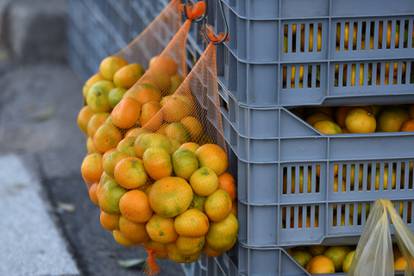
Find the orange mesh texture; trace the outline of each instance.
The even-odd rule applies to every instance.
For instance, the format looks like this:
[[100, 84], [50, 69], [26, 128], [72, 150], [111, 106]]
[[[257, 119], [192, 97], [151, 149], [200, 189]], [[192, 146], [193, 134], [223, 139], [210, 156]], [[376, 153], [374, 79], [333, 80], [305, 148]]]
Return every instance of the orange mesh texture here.
[[138, 127], [144, 124], [158, 111], [160, 103], [161, 97], [172, 94], [179, 85], [187, 73], [186, 62], [185, 63], [187, 37], [191, 26], [191, 20], [186, 20], [159, 56], [152, 56], [148, 63], [148, 69], [144, 74], [125, 94], [122, 100], [115, 107], [111, 113], [112, 123], [119, 128], [126, 130], [130, 128]]
[[172, 0], [156, 18], [132, 41], [115, 55], [125, 58], [130, 63], [138, 63], [147, 68], [150, 59], [162, 52], [171, 39], [181, 26], [180, 0]]
[[[223, 134], [222, 118], [220, 112], [220, 103], [218, 91], [216, 57], [216, 47], [211, 42], [206, 49], [183, 82], [172, 95], [166, 97], [161, 109], [149, 122], [141, 127], [153, 131], [164, 132], [167, 128], [167, 136], [174, 137], [181, 142], [194, 142], [199, 144], [214, 143], [226, 149], [226, 146]], [[184, 124], [187, 129], [187, 133], [182, 133], [179, 124]], [[197, 124], [201, 125], [202, 129], [198, 131]], [[165, 54], [164, 51], [161, 55]]]
[[150, 276], [157, 275], [160, 271], [160, 269], [156, 261], [155, 251], [151, 249], [146, 249], [147, 253], [146, 266], [145, 271], [146, 275]]
[[[112, 121], [114, 125], [124, 130], [144, 125], [154, 114], [159, 108], [161, 97], [172, 94], [179, 85], [187, 73], [186, 60], [186, 48], [187, 38], [191, 25], [191, 20], [187, 19], [177, 32], [159, 56], [153, 56], [148, 63], [148, 69], [144, 74], [125, 94], [123, 98], [114, 109], [111, 114]], [[136, 100], [131, 102], [131, 99]]]
[[[125, 93], [124, 97], [111, 113], [112, 123], [124, 133], [129, 129], [139, 127], [154, 131], [161, 131], [172, 123], [180, 123], [190, 130], [183, 134], [177, 124], [169, 127], [169, 137], [178, 138], [179, 142], [195, 142], [201, 144], [216, 143], [225, 149], [220, 112], [217, 82], [216, 61], [216, 50], [214, 45], [210, 44], [197, 62], [189, 75], [187, 77], [186, 52], [187, 37], [193, 20], [201, 16], [205, 11], [205, 2], [201, 1], [191, 6], [186, 6], [188, 18], [179, 28], [181, 18], [180, 9], [180, 1], [173, 0], [155, 20], [134, 40], [117, 54], [130, 62], [140, 63], [147, 69], [142, 77]], [[135, 100], [138, 104], [131, 103], [130, 98]], [[158, 90], [161, 95], [153, 91]], [[165, 44], [169, 38], [169, 44]]]
[[[186, 46], [188, 33], [190, 29], [191, 25], [191, 21], [187, 19], [162, 52], [158, 57], [171, 59], [175, 62], [177, 66], [177, 70], [176, 74], [178, 74], [182, 77], [186, 76], [187, 70], [185, 59], [186, 55]], [[158, 68], [154, 68], [150, 67], [145, 73], [137, 82], [127, 93], [134, 93], [129, 91], [135, 91], [140, 84], [145, 83], [153, 83], [155, 78], [159, 77], [165, 72], [159, 72]], [[165, 94], [168, 94], [168, 91], [161, 91]], [[165, 90], [164, 87], [158, 87], [162, 90]]]
[[199, 18], [203, 16], [203, 15], [206, 11], [206, 3], [203, 1], [199, 1], [201, 2], [198, 2], [193, 5], [189, 5], [185, 6], [187, 17], [192, 20], [196, 20]]
[[217, 43], [223, 41], [224, 39], [228, 40], [228, 34], [223, 33], [215, 34], [214, 30], [213, 29], [210, 25], [206, 25], [205, 27], [206, 29], [206, 33], [209, 40], [210, 41], [214, 43]]

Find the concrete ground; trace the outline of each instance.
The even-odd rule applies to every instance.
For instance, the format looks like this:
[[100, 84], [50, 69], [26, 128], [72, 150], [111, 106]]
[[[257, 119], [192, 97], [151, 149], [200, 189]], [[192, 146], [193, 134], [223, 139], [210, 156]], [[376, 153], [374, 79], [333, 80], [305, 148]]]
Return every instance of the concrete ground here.
[[0, 187], [0, 195], [4, 206], [0, 210], [0, 215], [2, 219], [2, 228], [8, 230], [0, 230], [2, 237], [2, 249], [0, 255], [2, 262], [0, 266], [0, 275], [9, 275], [10, 271], [14, 275], [59, 275], [63, 274], [70, 275], [78, 275], [79, 271], [75, 263], [67, 249], [64, 241], [49, 214], [49, 207], [46, 201], [39, 194], [40, 185], [36, 179], [34, 179], [16, 155], [7, 155], [0, 158], [0, 179], [2, 179], [2, 184]]

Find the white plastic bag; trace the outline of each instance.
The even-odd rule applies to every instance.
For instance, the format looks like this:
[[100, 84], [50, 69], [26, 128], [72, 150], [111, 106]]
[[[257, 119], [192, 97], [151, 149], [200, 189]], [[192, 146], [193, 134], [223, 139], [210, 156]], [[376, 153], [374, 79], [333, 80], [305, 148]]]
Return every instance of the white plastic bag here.
[[390, 221], [394, 225], [396, 240], [400, 251], [407, 261], [407, 267], [405, 271], [405, 275], [413, 275], [413, 271], [412, 262], [414, 254], [414, 235], [402, 220], [394, 208], [393, 204], [388, 199], [378, 199], [375, 203], [371, 211], [363, 232], [359, 241], [356, 252], [348, 275], [361, 276], [390, 276], [394, 275], [394, 263], [393, 248], [391, 236], [391, 228]]

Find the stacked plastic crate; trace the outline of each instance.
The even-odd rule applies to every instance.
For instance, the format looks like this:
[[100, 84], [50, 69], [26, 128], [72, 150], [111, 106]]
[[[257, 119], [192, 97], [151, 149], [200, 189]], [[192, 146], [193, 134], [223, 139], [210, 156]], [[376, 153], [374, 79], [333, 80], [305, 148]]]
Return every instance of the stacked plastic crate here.
[[[414, 171], [414, 133], [390, 133], [323, 135], [290, 111], [291, 107], [414, 103], [414, 2], [410, 0], [396, 0], [391, 3], [386, 0], [261, 0], [223, 0], [230, 31], [230, 40], [222, 49], [224, 59], [221, 78], [223, 102], [222, 109], [226, 139], [237, 159], [238, 190], [240, 231], [237, 266], [239, 275], [307, 275], [306, 271], [292, 260], [285, 251], [286, 247], [317, 244], [339, 244], [356, 243], [368, 216], [370, 203], [379, 198], [388, 198], [394, 201], [405, 222], [414, 230]], [[345, 182], [343, 188], [334, 189], [336, 175]], [[222, 29], [222, 20], [216, 16], [217, 29]], [[383, 185], [387, 181], [396, 185]], [[377, 180], [381, 185], [374, 185]]]

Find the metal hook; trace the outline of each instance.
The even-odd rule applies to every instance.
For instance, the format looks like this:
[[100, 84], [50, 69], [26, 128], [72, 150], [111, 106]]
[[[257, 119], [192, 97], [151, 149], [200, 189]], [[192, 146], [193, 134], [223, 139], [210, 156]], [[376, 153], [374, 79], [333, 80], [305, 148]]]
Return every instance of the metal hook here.
[[[207, 33], [207, 23], [205, 19], [204, 21], [203, 34], [206, 40], [215, 44], [220, 44], [224, 42], [228, 39], [229, 35], [229, 28], [226, 16], [225, 15], [222, 0], [217, 0], [219, 4], [220, 8], [221, 15], [223, 19], [225, 30], [224, 34], [221, 39], [216, 41], [212, 41]], [[205, 0], [206, 4], [209, 1]]]
[[[207, 14], [208, 5], [207, 0], [204, 1], [206, 6], [206, 11], [203, 15], [202, 17], [195, 19], [193, 19], [193, 22], [200, 22], [204, 20], [206, 18]], [[184, 14], [187, 19], [189, 19], [189, 17], [187, 11], [187, 6], [189, 5], [189, 1], [187, 0], [185, 0], [184, 3]]]

